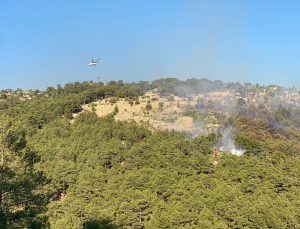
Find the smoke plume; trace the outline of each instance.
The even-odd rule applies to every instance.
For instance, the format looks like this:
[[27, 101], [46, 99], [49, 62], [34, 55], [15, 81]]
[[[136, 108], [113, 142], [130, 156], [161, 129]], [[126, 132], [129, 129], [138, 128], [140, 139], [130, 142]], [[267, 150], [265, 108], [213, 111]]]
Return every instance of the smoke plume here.
[[221, 131], [222, 140], [221, 140], [219, 148], [220, 151], [225, 151], [230, 152], [230, 153], [235, 155], [240, 156], [244, 154], [244, 150], [237, 147], [234, 140], [232, 131], [233, 127], [231, 125], [229, 126], [228, 126], [222, 130]]

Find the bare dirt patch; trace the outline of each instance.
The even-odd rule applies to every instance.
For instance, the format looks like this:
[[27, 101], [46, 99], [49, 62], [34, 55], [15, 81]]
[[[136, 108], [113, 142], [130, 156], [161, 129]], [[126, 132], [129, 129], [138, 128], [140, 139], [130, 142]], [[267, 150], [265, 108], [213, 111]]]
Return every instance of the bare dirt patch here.
[[[192, 95], [189, 99], [180, 97], [174, 95], [170, 95], [163, 97], [157, 93], [150, 91], [143, 96], [139, 97], [138, 102], [140, 103], [131, 102], [125, 99], [109, 98], [81, 106], [85, 110], [92, 111], [93, 109], [100, 118], [113, 113], [117, 107], [118, 112], [114, 115], [114, 119], [122, 121], [126, 120], [128, 121], [133, 120], [139, 123], [147, 124], [151, 128], [164, 130], [165, 129], [189, 132], [196, 135], [201, 134], [208, 134], [204, 126], [198, 122], [194, 122], [193, 117], [185, 115], [185, 111], [196, 106], [199, 99], [223, 100], [230, 95], [228, 92], [211, 93]], [[151, 103], [151, 109], [146, 109], [147, 103]], [[219, 126], [215, 125], [216, 129]]]

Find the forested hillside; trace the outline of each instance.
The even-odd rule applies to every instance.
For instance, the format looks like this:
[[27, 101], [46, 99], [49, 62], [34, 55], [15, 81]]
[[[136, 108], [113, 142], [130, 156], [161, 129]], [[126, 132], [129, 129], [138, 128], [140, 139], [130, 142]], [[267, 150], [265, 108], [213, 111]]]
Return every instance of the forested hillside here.
[[[125, 83], [121, 81], [112, 81], [106, 84], [89, 82], [67, 84], [63, 87], [59, 85], [55, 88], [50, 87], [45, 91], [2, 90], [0, 97], [0, 228], [52, 228], [56, 229], [75, 228], [133, 228], [137, 229], [178, 228], [300, 228], [300, 123], [299, 94], [295, 88], [287, 89], [273, 85], [265, 86], [193, 79], [182, 81], [171, 78], [151, 82]], [[152, 129], [146, 124], [133, 121], [119, 121], [114, 118], [119, 111], [115, 103], [119, 99], [124, 99], [134, 106], [145, 93], [152, 90], [171, 101], [176, 95], [191, 101], [183, 113], [198, 123], [214, 122], [220, 126], [220, 131], [208, 131], [204, 134], [192, 135], [183, 131]], [[242, 156], [233, 155], [228, 151], [220, 149], [219, 145], [223, 138], [222, 127], [232, 126], [232, 137], [236, 145], [244, 151]], [[93, 107], [88, 111], [83, 110], [83, 105], [107, 99], [114, 108], [113, 112], [100, 118]], [[228, 91], [236, 97], [224, 98], [231, 105], [226, 108], [221, 99], [206, 100], [206, 93]], [[193, 106], [191, 98], [192, 94], [202, 95]], [[145, 106], [145, 112], [149, 113], [152, 108], [150, 99]]]

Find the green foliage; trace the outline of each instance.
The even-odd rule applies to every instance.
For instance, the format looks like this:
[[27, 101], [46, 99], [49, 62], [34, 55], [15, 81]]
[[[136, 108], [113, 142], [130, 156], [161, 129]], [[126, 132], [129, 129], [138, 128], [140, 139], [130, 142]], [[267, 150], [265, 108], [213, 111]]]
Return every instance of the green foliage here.
[[[51, 182], [52, 192], [60, 195], [59, 199], [49, 204], [49, 223], [55, 227], [70, 228], [85, 224], [90, 219], [102, 218], [111, 220], [114, 224], [127, 228], [239, 228], [243, 227], [254, 228], [282, 228], [292, 225], [296, 228], [300, 225], [297, 219], [297, 211], [282, 211], [281, 208], [297, 209], [298, 202], [292, 201], [298, 199], [300, 194], [297, 188], [299, 168], [299, 157], [290, 158], [279, 152], [284, 159], [274, 167], [275, 155], [266, 157], [253, 157], [249, 156], [239, 157], [228, 155], [221, 156], [217, 167], [211, 163], [212, 148], [218, 140], [217, 135], [211, 135], [188, 139], [183, 135], [173, 132], [155, 132], [151, 134], [147, 130], [130, 123], [115, 122], [109, 117], [100, 119], [92, 113], [82, 113], [72, 126], [64, 126], [59, 122], [46, 126], [43, 131], [39, 131], [29, 143], [34, 149], [38, 149], [42, 160], [39, 166]], [[67, 188], [66, 196], [62, 190], [65, 184]], [[289, 170], [285, 171], [288, 163]]]
[[[147, 81], [129, 85], [121, 81], [112, 81], [107, 84], [87, 82], [81, 83], [76, 82], [54, 88], [48, 88], [46, 92], [36, 93], [31, 100], [22, 101], [12, 96], [1, 97], [0, 106], [0, 196], [0, 228], [300, 228], [300, 193], [299, 189], [300, 159], [300, 132], [298, 128], [297, 110], [287, 108], [270, 111], [261, 105], [249, 115], [250, 108], [241, 101], [240, 108], [228, 122], [235, 127], [236, 144], [246, 149], [246, 154], [240, 157], [219, 152], [214, 148], [220, 137], [217, 133], [193, 138], [174, 131], [151, 131], [134, 122], [116, 122], [111, 114], [100, 119], [95, 112], [81, 112], [81, 105], [100, 99], [122, 98], [135, 102], [137, 97], [156, 85], [160, 93], [183, 95], [187, 88], [193, 91], [212, 91], [224, 85], [217, 81], [199, 80], [194, 79], [181, 82], [175, 79], [156, 80], [151, 86]], [[225, 115], [212, 109], [203, 110], [203, 104], [199, 104], [201, 111], [190, 109], [189, 113], [196, 120], [207, 121], [209, 117], [214, 116], [218, 123], [225, 123]], [[202, 86], [199, 90], [193, 86], [200, 82]], [[225, 87], [240, 87], [235, 84], [229, 84]], [[73, 113], [81, 113], [73, 120]], [[118, 112], [117, 105], [113, 111]]]
[[146, 110], [150, 111], [151, 109], [152, 111], [152, 106], [150, 102], [148, 101], [146, 104]]
[[111, 104], [116, 104], [114, 103], [118, 102], [119, 99], [117, 98], [111, 98], [110, 101]]
[[103, 219], [105, 220], [91, 220], [84, 223], [83, 228], [86, 229], [115, 229], [120, 228], [116, 226], [109, 221], [111, 220], [107, 220]]
[[139, 99], [135, 100], [135, 105], [139, 105], [140, 103]]
[[159, 104], [159, 111], [163, 111], [164, 105], [161, 101]]
[[133, 104], [135, 103], [131, 100], [129, 100], [130, 107], [131, 106], [135, 105]]
[[115, 105], [114, 108], [113, 115], [116, 115], [119, 111], [119, 109], [117, 105]]
[[9, 117], [0, 114], [1, 133], [0, 134], [0, 228], [24, 228], [33, 227], [33, 225], [40, 225], [44, 222], [42, 218], [38, 218], [38, 214], [45, 210], [46, 198], [39, 191], [44, 183], [44, 178], [41, 173], [38, 172], [33, 169], [34, 164], [39, 160], [36, 154], [28, 149], [25, 150], [26, 142], [24, 139], [24, 132], [16, 132], [12, 131], [12, 125]]

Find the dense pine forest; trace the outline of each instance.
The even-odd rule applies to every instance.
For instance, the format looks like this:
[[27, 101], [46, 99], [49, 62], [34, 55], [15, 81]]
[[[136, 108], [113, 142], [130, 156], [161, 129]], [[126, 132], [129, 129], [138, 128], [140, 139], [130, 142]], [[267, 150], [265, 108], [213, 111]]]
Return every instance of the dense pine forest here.
[[[275, 85], [265, 86], [249, 84], [227, 83], [202, 79], [191, 79], [183, 81], [171, 78], [149, 82], [125, 83], [121, 81], [111, 81], [106, 84], [98, 82], [77, 82], [55, 87], [48, 87], [45, 91], [33, 90], [1, 90], [0, 98], [0, 228], [47, 228], [62, 229], [97, 228], [132, 228], [136, 229], [177, 228], [283, 228], [296, 229], [300, 227], [300, 109], [298, 97], [299, 93], [295, 88], [286, 89]], [[132, 120], [118, 121], [114, 117], [120, 110], [114, 104], [117, 99], [123, 99], [135, 106], [146, 92], [153, 91], [171, 101], [175, 95], [188, 99], [193, 94], [226, 91], [236, 94], [234, 104], [227, 109], [220, 103], [199, 99], [195, 107], [191, 105], [186, 109], [185, 114], [202, 123], [209, 117], [223, 126], [232, 126], [234, 143], [245, 152], [240, 156], [219, 150], [218, 146], [222, 140], [222, 131], [209, 131], [205, 134], [194, 135], [181, 131], [168, 129], [160, 130], [149, 128], [148, 123], [138, 123]], [[92, 107], [88, 112], [82, 107], [101, 100], [109, 100], [115, 111], [100, 118]], [[145, 112], [153, 109], [149, 98]]]

